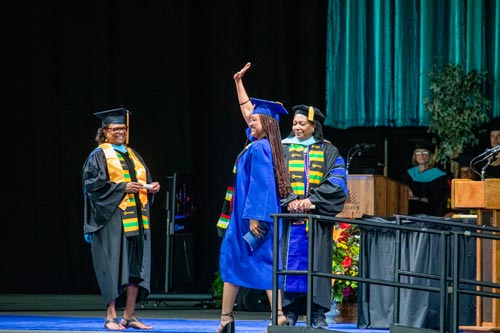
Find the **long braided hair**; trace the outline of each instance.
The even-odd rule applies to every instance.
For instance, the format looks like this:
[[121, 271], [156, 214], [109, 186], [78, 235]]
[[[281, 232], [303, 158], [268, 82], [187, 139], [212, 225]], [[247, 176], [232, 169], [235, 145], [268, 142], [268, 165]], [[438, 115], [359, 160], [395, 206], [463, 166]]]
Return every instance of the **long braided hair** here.
[[283, 150], [281, 140], [281, 136], [279, 124], [273, 117], [264, 114], [260, 114], [260, 121], [263, 129], [270, 143], [272, 153], [275, 179], [277, 184], [279, 194], [281, 199], [289, 197], [292, 193], [291, 187], [289, 181], [288, 172], [285, 163]]

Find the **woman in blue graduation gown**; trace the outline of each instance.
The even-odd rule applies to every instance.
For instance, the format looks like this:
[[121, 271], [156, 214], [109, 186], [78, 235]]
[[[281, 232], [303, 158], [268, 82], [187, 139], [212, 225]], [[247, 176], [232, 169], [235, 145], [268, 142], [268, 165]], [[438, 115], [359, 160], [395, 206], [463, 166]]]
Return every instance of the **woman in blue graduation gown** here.
[[[226, 195], [226, 201], [230, 195], [230, 210], [225, 221], [219, 220], [218, 227], [225, 229], [221, 246], [219, 267], [221, 278], [224, 283], [221, 320], [217, 333], [227, 332], [234, 333], [235, 327], [233, 308], [236, 296], [240, 286], [266, 291], [270, 304], [272, 304], [273, 224], [271, 213], [280, 213], [280, 198], [286, 198], [291, 193], [284, 164], [279, 125], [279, 115], [288, 113], [281, 103], [246, 97], [243, 100], [238, 90], [240, 109], [250, 111], [245, 119], [248, 124], [247, 137], [250, 142], [238, 156], [233, 168], [234, 182], [231, 193]], [[281, 297], [278, 296], [278, 309], [281, 313], [278, 324], [282, 325], [286, 324], [286, 318], [281, 311]], [[233, 76], [237, 87], [241, 82], [241, 76], [239, 71]], [[247, 241], [249, 236], [256, 242]]]

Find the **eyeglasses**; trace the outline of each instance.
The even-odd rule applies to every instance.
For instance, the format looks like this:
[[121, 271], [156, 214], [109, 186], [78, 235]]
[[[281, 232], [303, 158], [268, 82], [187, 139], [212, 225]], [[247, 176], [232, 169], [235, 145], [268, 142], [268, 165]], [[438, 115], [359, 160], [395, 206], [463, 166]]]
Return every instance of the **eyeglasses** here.
[[415, 152], [415, 155], [418, 156], [426, 156], [430, 155], [430, 152], [426, 151], [419, 151]]
[[128, 126], [123, 126], [125, 127], [114, 127], [112, 128], [108, 127], [105, 129], [112, 131], [114, 133], [122, 132], [126, 132], [128, 128], [126, 127]]

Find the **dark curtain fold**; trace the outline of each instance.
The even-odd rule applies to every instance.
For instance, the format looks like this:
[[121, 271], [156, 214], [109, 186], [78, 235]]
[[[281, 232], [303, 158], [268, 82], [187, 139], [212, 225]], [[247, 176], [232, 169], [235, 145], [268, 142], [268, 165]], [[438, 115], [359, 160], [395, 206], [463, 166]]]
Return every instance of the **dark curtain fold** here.
[[[375, 217], [365, 217], [365, 220], [380, 222], [380, 227], [361, 227], [360, 259], [360, 276], [389, 281], [394, 281], [394, 275], [396, 267], [395, 258], [396, 245], [401, 247], [400, 261], [400, 269], [408, 272], [431, 274], [439, 276], [442, 263], [440, 257], [442, 250], [440, 239], [440, 235], [427, 233], [407, 232], [401, 232], [401, 244], [397, 243], [395, 229], [384, 228], [384, 224], [394, 224], [394, 220]], [[360, 283], [358, 301], [358, 328], [388, 329], [394, 321], [394, 288], [380, 285]], [[407, 326], [430, 329], [439, 329], [439, 315], [440, 293], [401, 288], [399, 304], [399, 324]], [[476, 254], [476, 239], [460, 237], [458, 250], [459, 260], [459, 279], [475, 280]], [[459, 311], [459, 325], [475, 325], [475, 300], [473, 296], [467, 295], [459, 295], [460, 306]], [[421, 228], [443, 230], [466, 230], [465, 228], [448, 226], [431, 222], [420, 222], [408, 220], [405, 225]], [[400, 275], [400, 281], [417, 285], [439, 287], [439, 280], [435, 280], [419, 277]], [[450, 260], [446, 265], [447, 276], [451, 277], [453, 266]], [[451, 323], [451, 309], [447, 307], [445, 318], [447, 323]], [[452, 247], [448, 241], [447, 250], [450, 259]], [[463, 223], [475, 224], [475, 220], [464, 220]], [[472, 288], [474, 287], [461, 284], [461, 288]]]

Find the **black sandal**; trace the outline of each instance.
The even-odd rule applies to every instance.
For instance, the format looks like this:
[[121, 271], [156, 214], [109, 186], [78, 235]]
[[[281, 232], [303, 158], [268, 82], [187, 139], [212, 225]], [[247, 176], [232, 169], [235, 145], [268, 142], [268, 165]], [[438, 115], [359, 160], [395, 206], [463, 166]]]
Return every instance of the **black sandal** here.
[[[122, 318], [121, 325], [122, 325], [126, 328], [131, 328], [143, 330], [149, 330], [153, 328], [154, 327], [145, 324], [138, 318], [135, 315], [133, 318], [129, 319]], [[143, 325], [143, 327], [141, 327], [133, 323], [138, 323]]]
[[[107, 330], [113, 330], [113, 331], [117, 330], [121, 330], [125, 329], [120, 326], [123, 326], [119, 323], [117, 318], [110, 318], [112, 319], [108, 319], [105, 321], [104, 328]], [[117, 329], [113, 329], [108, 327], [108, 323], [109, 324], [112, 323], [113, 323], [119, 326], [119, 328]]]

